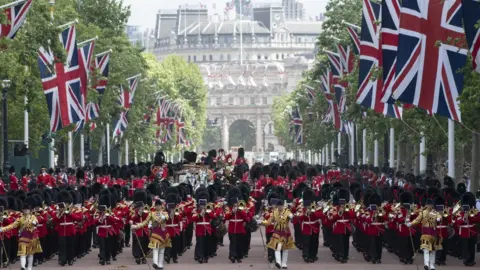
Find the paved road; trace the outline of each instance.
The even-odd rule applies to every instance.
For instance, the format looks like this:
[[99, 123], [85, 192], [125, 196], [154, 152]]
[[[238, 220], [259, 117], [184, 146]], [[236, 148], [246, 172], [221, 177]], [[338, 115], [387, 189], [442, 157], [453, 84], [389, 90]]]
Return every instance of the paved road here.
[[[337, 262], [331, 257], [331, 253], [329, 249], [322, 246], [319, 249], [319, 260], [315, 263], [311, 264], [307, 264], [302, 261], [300, 251], [296, 250], [290, 252], [288, 265], [289, 269], [298, 270], [307, 270], [311, 269], [322, 270], [382, 270], [386, 269], [391, 270], [423, 270], [423, 255], [417, 254], [415, 264], [411, 265], [404, 265], [399, 262], [396, 256], [384, 251], [382, 260], [382, 264], [376, 265], [365, 262], [362, 255], [356, 251], [353, 247], [350, 250], [350, 261], [346, 264], [341, 264]], [[193, 260], [193, 249], [188, 250], [179, 260], [179, 264], [166, 264], [164, 270], [184, 270], [194, 268], [197, 270], [205, 270], [215, 268], [215, 270], [259, 269], [275, 269], [274, 265], [270, 265], [264, 257], [264, 251], [261, 239], [260, 232], [257, 231], [252, 237], [252, 243], [248, 258], [244, 259], [242, 264], [232, 264], [228, 259], [228, 236], [225, 237], [225, 247], [219, 247], [218, 256], [209, 260], [209, 264], [199, 264]], [[127, 270], [131, 269], [148, 270], [148, 266], [144, 265], [136, 265], [131, 254], [131, 249], [124, 249], [124, 253], [119, 255], [116, 262], [112, 262], [111, 266], [100, 266], [97, 259], [98, 249], [96, 249], [87, 256], [79, 260], [72, 266], [67, 266], [62, 269], [69, 270]], [[437, 265], [437, 269], [443, 269], [453, 270], [464, 269], [472, 269], [466, 267], [457, 259], [449, 257], [447, 261], [447, 266], [439, 267]], [[50, 269], [61, 268], [58, 264], [56, 258], [34, 269]], [[16, 269], [20, 267], [18, 261], [11, 269]], [[477, 254], [477, 261], [480, 256]], [[474, 268], [478, 268], [477, 264]]]

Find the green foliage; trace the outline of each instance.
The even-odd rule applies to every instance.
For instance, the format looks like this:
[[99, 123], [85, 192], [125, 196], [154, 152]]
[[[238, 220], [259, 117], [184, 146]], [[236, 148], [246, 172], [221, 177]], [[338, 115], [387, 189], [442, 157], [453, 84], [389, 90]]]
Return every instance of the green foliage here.
[[[98, 36], [95, 46], [95, 54], [112, 49], [108, 86], [101, 101], [100, 118], [96, 121], [98, 128], [90, 134], [94, 148], [99, 148], [105, 125], [117, 119], [121, 109], [117, 103], [120, 85], [128, 83], [124, 79], [139, 74], [143, 75], [137, 88], [133, 105], [129, 113], [129, 125], [123, 137], [117, 143], [122, 145], [127, 138], [131, 149], [135, 149], [138, 155], [149, 154], [156, 150], [152, 143], [155, 137], [155, 127], [143, 123], [143, 115], [149, 107], [154, 105], [159, 94], [166, 95], [174, 102], [180, 105], [184, 113], [187, 136], [197, 144], [201, 142], [206, 120], [206, 98], [207, 92], [201, 75], [197, 67], [176, 56], [168, 57], [162, 64], [152, 55], [142, 53], [142, 49], [131, 45], [125, 34], [125, 26], [130, 15], [130, 8], [120, 0], [64, 0], [56, 1], [53, 21], [51, 17], [48, 1], [34, 1], [25, 23], [14, 40], [0, 39], [0, 78], [7, 78], [13, 83], [8, 90], [9, 139], [23, 139], [23, 115], [26, 108], [29, 112], [30, 152], [35, 156], [42, 147], [42, 137], [49, 129], [49, 119], [47, 106], [41, 83], [37, 60], [37, 52], [40, 47], [50, 47], [60, 62], [65, 59], [65, 54], [57, 37], [61, 30], [57, 26], [79, 19], [76, 25], [78, 43]], [[56, 133], [56, 143], [65, 142], [67, 132], [74, 127], [68, 127]], [[98, 94], [89, 88], [87, 100], [98, 102]], [[163, 145], [166, 150], [172, 149], [174, 144]], [[12, 1], [0, 0], [0, 5]], [[99, 77], [95, 70], [91, 77]], [[28, 104], [24, 103], [25, 95], [28, 99]], [[4, 15], [0, 20], [5, 20]], [[87, 134], [88, 130], [82, 131]]]

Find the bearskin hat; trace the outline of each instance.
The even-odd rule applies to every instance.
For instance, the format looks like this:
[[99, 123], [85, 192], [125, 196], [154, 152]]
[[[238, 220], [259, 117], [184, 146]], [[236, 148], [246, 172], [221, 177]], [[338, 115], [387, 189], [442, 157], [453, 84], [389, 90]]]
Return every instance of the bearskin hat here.
[[318, 172], [316, 168], [314, 167], [310, 167], [306, 170], [306, 174], [307, 178], [311, 179], [312, 178], [318, 175]]
[[214, 188], [211, 186], [210, 186], [206, 189], [208, 190], [209, 198], [209, 202], [215, 202], [217, 199], [217, 195]]
[[303, 194], [302, 197], [304, 204], [307, 203], [310, 205], [310, 203], [314, 202], [315, 197], [315, 193], [309, 188], [307, 188], [303, 190]]
[[187, 156], [187, 161], [190, 163], [196, 163], [197, 159], [198, 156], [196, 152], [189, 152]]
[[350, 199], [350, 194], [349, 190], [344, 188], [340, 188], [337, 193], [338, 199], [343, 199], [348, 203]]
[[36, 199], [32, 196], [30, 196], [26, 198], [25, 199], [23, 203], [23, 208], [21, 209], [32, 209], [36, 207], [37, 203]]
[[230, 206], [231, 205], [235, 202], [239, 201], [243, 199], [243, 195], [241, 189], [237, 187], [233, 187], [229, 189], [227, 195], [227, 202]]
[[457, 184], [457, 192], [461, 194], [462, 195], [466, 193], [467, 192], [467, 188], [465, 184], [466, 183], [461, 183]]
[[19, 211], [20, 209], [18, 207], [17, 200], [18, 199], [12, 196], [8, 196], [7, 198], [8, 206], [10, 208], [7, 208], [15, 211]]
[[333, 184], [333, 188], [338, 189], [339, 188], [343, 188], [343, 187], [342, 183], [338, 182], [336, 182]]
[[358, 188], [354, 191], [353, 196], [355, 201], [358, 202], [362, 199], [363, 195], [363, 190], [360, 188]]
[[376, 191], [374, 189], [370, 188], [369, 188], [365, 190], [363, 194], [364, 194], [363, 197], [363, 203], [365, 207], [368, 207], [369, 206], [369, 202], [370, 198], [373, 194], [376, 194]]
[[91, 190], [93, 196], [94, 196], [100, 193], [101, 189], [102, 189], [102, 185], [100, 183], [96, 182], [92, 185]]
[[261, 173], [265, 176], [271, 176], [271, 166], [264, 166], [262, 167], [262, 171]]
[[42, 207], [43, 201], [43, 200], [42, 196], [38, 195], [39, 194], [35, 194], [30, 197], [32, 197], [36, 200], [36, 204], [35, 207]]
[[196, 193], [196, 197], [195, 198], [197, 202], [197, 203], [201, 200], [206, 200], [208, 203], [209, 199], [209, 196], [208, 191], [206, 192], [202, 192]]
[[161, 189], [160, 185], [156, 182], [152, 182], [154, 183], [149, 184], [146, 189], [152, 194], [155, 195], [159, 196], [161, 193]]
[[427, 197], [431, 199], [432, 199], [437, 195], [441, 195], [442, 193], [440, 189], [438, 187], [434, 186], [430, 186], [427, 190]]
[[177, 188], [175, 187], [168, 187], [165, 192], [167, 194], [173, 193], [177, 195], [178, 196], [179, 196], [179, 192]]
[[32, 181], [27, 184], [28, 190], [33, 190], [37, 188], [37, 184], [34, 182]]
[[450, 176], [446, 176], [445, 175], [444, 180], [443, 182], [444, 186], [452, 188], [456, 187], [455, 186], [455, 184], [453, 180]]
[[284, 187], [280, 186], [276, 186], [275, 188], [274, 186], [274, 191], [281, 196], [282, 199], [285, 199], [287, 196], [286, 189]]
[[178, 204], [179, 202], [179, 200], [178, 195], [177, 195], [173, 193], [169, 193], [171, 194], [167, 194], [165, 200], [166, 203], [169, 204], [173, 203], [174, 204]]
[[382, 202], [381, 196], [377, 193], [375, 193], [370, 196], [369, 195], [368, 205], [373, 205], [371, 204], [379, 206], [383, 203]]
[[268, 205], [272, 205], [271, 200], [274, 199], [281, 199], [280, 195], [274, 192], [271, 192], [267, 197], [268, 201]]
[[415, 201], [414, 200], [413, 194], [408, 191], [405, 191], [401, 193], [399, 197], [401, 203], [404, 204], [411, 204]]
[[238, 157], [243, 158], [244, 158], [245, 153], [244, 148], [239, 148], [238, 151]]
[[302, 182], [298, 184], [293, 191], [293, 196], [294, 198], [298, 198], [302, 197], [302, 193], [307, 186], [304, 182]]
[[136, 202], [143, 202], [145, 205], [147, 202], [147, 194], [145, 190], [136, 190], [133, 196], [133, 201]]
[[98, 205], [104, 205], [108, 208], [111, 207], [111, 200], [110, 196], [104, 195], [102, 196], [100, 196], [99, 199]]
[[248, 184], [248, 183], [245, 182], [241, 182], [238, 186], [238, 187], [241, 191], [243, 200], [248, 200], [250, 193], [250, 188]]
[[155, 156], [154, 161], [155, 166], [162, 166], [165, 160], [165, 157], [163, 152], [162, 151], [158, 151], [160, 152], [157, 152]]
[[58, 192], [57, 198], [57, 202], [60, 203], [70, 204], [73, 203], [73, 198], [70, 192], [65, 190], [64, 190], [59, 193]]
[[78, 193], [77, 195], [76, 191], [72, 190], [67, 191], [69, 192], [72, 198], [72, 202], [70, 203], [74, 204], [78, 204], [80, 200], [78, 197]]
[[9, 168], [9, 172], [10, 174], [15, 172], [15, 168], [16, 167], [12, 166]]
[[331, 199], [330, 196], [330, 190], [331, 192], [330, 184], [323, 184], [321, 188], [321, 199], [323, 200], [327, 200]]
[[0, 197], [0, 207], [1, 205], [4, 209], [5, 210], [9, 209], [8, 200], [8, 199], [4, 197]]
[[51, 193], [47, 192], [46, 191], [45, 189], [43, 192], [43, 196], [45, 205], [49, 206], [52, 205], [53, 201], [53, 198]]
[[445, 204], [445, 200], [443, 196], [439, 194], [435, 196], [433, 200], [434, 205], [437, 206], [435, 205], [440, 205], [444, 206]]
[[355, 182], [351, 183], [351, 184], [349, 188], [351, 194], [353, 195], [356, 190], [360, 188], [361, 188], [361, 187], [360, 183], [356, 182]]
[[463, 194], [461, 198], [461, 202], [462, 206], [464, 205], [468, 205], [472, 208], [475, 207], [476, 199], [474, 194], [470, 192], [467, 192]]
[[85, 179], [85, 174], [84, 170], [80, 169], [78, 169], [76, 173], [76, 176], [77, 180], [84, 179]]

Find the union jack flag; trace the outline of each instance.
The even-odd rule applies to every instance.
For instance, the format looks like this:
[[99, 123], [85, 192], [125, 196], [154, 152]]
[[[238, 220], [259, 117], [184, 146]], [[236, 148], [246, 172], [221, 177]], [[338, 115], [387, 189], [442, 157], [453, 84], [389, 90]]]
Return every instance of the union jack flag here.
[[85, 123], [90, 121], [90, 131], [94, 130], [96, 128], [96, 124], [91, 120], [98, 118], [99, 116], [99, 105], [95, 103], [91, 102], [89, 102], [86, 106], [86, 111], [85, 119], [81, 121], [76, 123], [76, 126], [74, 130], [76, 132], [82, 130], [84, 127]]
[[395, 114], [399, 109], [392, 104], [386, 104], [381, 101], [383, 85], [383, 78], [381, 77], [373, 78], [378, 71], [382, 69], [383, 65], [383, 59], [382, 50], [380, 42], [381, 26], [376, 23], [380, 21], [381, 9], [381, 5], [370, 0], [363, 0], [363, 10], [361, 36], [360, 58], [359, 73], [359, 88], [356, 97], [357, 103], [366, 108], [370, 108], [379, 113], [396, 118], [401, 114]]
[[119, 97], [119, 103], [122, 107], [123, 108], [127, 110], [130, 109], [132, 104], [133, 104], [134, 95], [138, 84], [139, 77], [136, 77], [128, 79], [129, 88], [124, 90], [123, 85], [121, 85], [121, 89]]
[[13, 2], [2, 12], [6, 15], [7, 23], [5, 24], [0, 24], [0, 38], [6, 37], [5, 38], [13, 39], [20, 28], [23, 24], [25, 20], [26, 16], [28, 12], [31, 7], [33, 0], [22, 0], [20, 1]]
[[95, 41], [93, 40], [88, 42], [82, 47], [78, 49], [78, 53], [80, 62], [81, 78], [80, 76], [81, 81], [81, 85], [83, 101], [83, 105], [85, 108], [87, 97], [88, 82], [89, 78], [90, 72], [92, 68], [92, 59], [95, 45]]
[[465, 36], [462, 24], [462, 0], [435, 1], [415, 0], [403, 0], [402, 2], [398, 49], [393, 98], [408, 104], [413, 104], [421, 108], [457, 121], [461, 121], [461, 116], [458, 98], [461, 94], [463, 86], [463, 73], [456, 72], [465, 65], [466, 61], [467, 50], [462, 49], [463, 44], [459, 46], [443, 43], [448, 41], [465, 40]]
[[[338, 103], [334, 102], [334, 97], [332, 92], [331, 91], [332, 87], [328, 88], [324, 86], [324, 90], [323, 93], [326, 100], [329, 105], [329, 107], [326, 115], [324, 121], [332, 121], [334, 125], [337, 130], [340, 130], [340, 112], [338, 107]], [[329, 75], [331, 76], [326, 75], [328, 76], [324, 76], [325, 78], [330, 77], [330, 78], [333, 76]], [[324, 83], [328, 85], [328, 82]]]
[[304, 85], [306, 92], [306, 96], [310, 104], [314, 103], [316, 97], [316, 93], [314, 88], [307, 85]]
[[79, 64], [78, 53], [76, 42], [75, 26], [71, 25], [60, 34], [60, 40], [67, 53], [67, 61], [65, 64], [60, 62], [54, 62], [55, 57], [51, 51], [40, 47], [38, 61], [42, 83], [48, 106], [50, 118], [50, 131], [55, 132], [73, 123], [79, 122], [85, 118], [84, 106], [82, 102], [81, 83], [81, 72]]
[[99, 72], [102, 77], [101, 79], [97, 81], [95, 86], [94, 87], [98, 93], [98, 94], [103, 95], [105, 91], [108, 82], [109, 70], [110, 57], [110, 53], [104, 53], [97, 55], [95, 58], [95, 66], [99, 71]]
[[124, 111], [120, 113], [119, 118], [114, 124], [114, 129], [112, 138], [118, 137], [122, 135], [125, 130], [127, 129], [128, 123], [128, 111]]
[[176, 121], [176, 127], [177, 139], [177, 143], [178, 145], [182, 145], [187, 144], [188, 140], [186, 139], [186, 135], [184, 119], [182, 118], [180, 118], [180, 119]]
[[356, 55], [357, 53], [357, 56], [360, 52], [361, 41], [359, 35], [357, 31], [357, 26], [351, 24], [347, 24], [347, 30], [351, 38], [353, 45], [354, 43], [354, 49]]
[[337, 47], [339, 54], [342, 74], [348, 74], [352, 72], [354, 68], [354, 56], [350, 46], [345, 47], [340, 44], [337, 44]]
[[170, 101], [164, 98], [161, 98], [158, 102], [158, 106], [156, 116], [157, 131], [156, 134], [157, 139], [162, 138], [162, 140], [164, 140], [162, 136], [167, 129], [169, 123], [168, 112], [171, 105]]
[[300, 113], [298, 109], [298, 107], [296, 107], [291, 113], [291, 133], [293, 142], [297, 144], [302, 144], [303, 142], [303, 121]]
[[463, 10], [463, 16], [465, 31], [465, 33], [470, 50], [472, 54], [473, 62], [473, 69], [480, 73], [480, 28], [476, 27], [480, 19], [480, 0], [463, 0], [464, 9]]
[[383, 73], [383, 85], [381, 102], [393, 104], [396, 101], [391, 97], [392, 93], [393, 85], [395, 78], [395, 69], [397, 57], [398, 42], [398, 38], [400, 22], [400, 0], [384, 0], [382, 3], [382, 18], [381, 37], [382, 45], [381, 43], [383, 61], [383, 65], [382, 69]]

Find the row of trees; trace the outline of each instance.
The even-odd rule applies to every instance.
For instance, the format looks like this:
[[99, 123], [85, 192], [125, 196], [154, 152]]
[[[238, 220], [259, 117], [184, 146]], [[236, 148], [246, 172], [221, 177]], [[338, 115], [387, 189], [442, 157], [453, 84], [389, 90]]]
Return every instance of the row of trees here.
[[[155, 56], [144, 52], [143, 48], [131, 44], [124, 31], [130, 14], [130, 8], [120, 0], [61, 0], [54, 5], [54, 18], [52, 24], [49, 1], [34, 1], [25, 23], [14, 40], [0, 39], [0, 78], [7, 78], [13, 83], [8, 90], [8, 99], [9, 139], [22, 139], [24, 127], [22, 123], [25, 108], [29, 113], [29, 152], [34, 158], [45, 145], [41, 137], [49, 131], [49, 121], [48, 108], [42, 88], [37, 61], [37, 52], [40, 47], [51, 47], [55, 54], [66, 56], [58, 41], [58, 35], [61, 30], [56, 27], [78, 18], [77, 29], [77, 42], [97, 37], [95, 53], [111, 50], [110, 71], [107, 88], [102, 98], [100, 110], [100, 118], [96, 120], [97, 128], [91, 132], [86, 127], [82, 132], [90, 136], [93, 149], [98, 149], [107, 123], [111, 124], [117, 119], [121, 109], [117, 103], [120, 84], [126, 84], [125, 79], [137, 74], [142, 74], [142, 78], [137, 88], [132, 108], [129, 113], [129, 125], [119, 144], [128, 139], [132, 158], [134, 148], [138, 157], [154, 152], [155, 128], [153, 119], [150, 125], [144, 123], [143, 118], [150, 108], [156, 107], [156, 101], [159, 96], [167, 97], [180, 106], [183, 113], [188, 138], [197, 144], [201, 142], [206, 120], [206, 98], [207, 90], [203, 83], [203, 79], [196, 65], [188, 64], [181, 58], [172, 56], [159, 63]], [[56, 144], [65, 143], [68, 131], [73, 131], [73, 126], [62, 130], [55, 135]], [[92, 89], [88, 90], [88, 101], [98, 102], [98, 94]], [[174, 139], [161, 147], [168, 150], [177, 147]], [[78, 156], [79, 146], [75, 145], [74, 158]], [[0, 0], [1, 4], [12, 1]], [[28, 104], [23, 103], [27, 96]]]
[[[361, 150], [362, 130], [366, 129], [368, 134], [367, 147], [367, 153], [373, 153], [374, 140], [379, 140], [379, 145], [383, 145], [384, 135], [391, 127], [395, 128], [395, 147], [397, 168], [418, 173], [418, 156], [425, 155], [431, 157], [438, 177], [443, 177], [442, 169], [447, 157], [447, 119], [439, 116], [429, 116], [421, 109], [404, 109], [403, 120], [388, 118], [359, 106], [355, 101], [358, 85], [358, 68], [343, 78], [351, 85], [346, 89], [347, 111], [342, 115], [342, 119], [352, 121], [357, 124], [357, 149]], [[336, 142], [338, 132], [331, 123], [322, 123], [322, 116], [329, 106], [322, 94], [318, 94], [314, 103], [310, 104], [306, 98], [304, 85], [317, 86], [322, 72], [328, 65], [326, 54], [321, 50], [316, 58], [317, 64], [313, 69], [305, 72], [295, 91], [276, 100], [274, 106], [276, 111], [274, 114], [275, 132], [289, 150], [307, 150], [320, 151], [327, 143]], [[480, 74], [472, 71], [471, 66], [471, 58], [461, 72], [465, 73], [465, 80], [463, 92], [460, 98], [463, 124], [455, 123], [456, 169], [456, 180], [467, 174], [477, 182], [479, 141], [478, 134], [480, 106], [479, 99]], [[322, 32], [318, 38], [318, 46], [325, 50], [336, 51], [336, 43], [350, 44], [350, 38], [343, 20], [361, 26], [362, 6], [362, 0], [330, 0], [326, 8], [326, 20], [322, 27]], [[304, 124], [304, 144], [300, 145], [294, 144], [289, 133], [290, 125], [290, 119], [289, 110], [297, 105], [302, 113]], [[422, 134], [426, 137], [426, 149], [425, 153], [420, 153], [419, 146]], [[380, 147], [380, 159], [383, 155], [383, 147]], [[370, 163], [373, 163], [373, 154], [370, 154]], [[344, 146], [347, 139], [347, 135], [343, 136]], [[368, 117], [363, 117], [366, 111]], [[355, 63], [358, 64], [358, 55]]]

